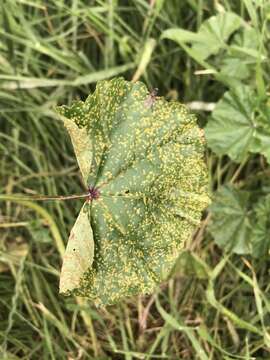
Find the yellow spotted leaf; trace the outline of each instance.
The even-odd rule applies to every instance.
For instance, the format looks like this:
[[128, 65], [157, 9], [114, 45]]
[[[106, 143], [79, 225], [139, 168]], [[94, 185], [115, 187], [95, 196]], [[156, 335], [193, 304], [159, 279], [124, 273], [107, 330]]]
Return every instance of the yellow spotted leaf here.
[[65, 116], [62, 119], [67, 130], [70, 136], [79, 167], [85, 184], [87, 185], [88, 178], [90, 170], [92, 159], [92, 146], [90, 138], [88, 135], [85, 127], [80, 127], [76, 124], [75, 119], [79, 119], [81, 114], [80, 115], [81, 107], [81, 101], [73, 104], [71, 108], [64, 107], [59, 108], [59, 113]]
[[71, 231], [63, 260], [60, 279], [60, 293], [67, 293], [79, 287], [80, 282], [90, 266], [92, 265], [94, 254], [94, 244], [93, 235], [89, 219], [89, 206], [86, 202], [81, 209], [78, 217]]
[[91, 145], [91, 162], [87, 179], [90, 213], [89, 222], [85, 228], [92, 229], [94, 241], [94, 260], [89, 262], [87, 270], [72, 293], [76, 295], [88, 297], [100, 305], [112, 304], [127, 296], [151, 293], [156, 286], [167, 277], [186, 242], [192, 235], [201, 218], [202, 211], [209, 204], [207, 171], [204, 159], [205, 142], [203, 130], [198, 127], [196, 119], [185, 106], [177, 102], [169, 102], [154, 93], [150, 93], [144, 84], [140, 82], [131, 83], [119, 77], [108, 81], [99, 81], [95, 90], [84, 102], [77, 102], [69, 107], [60, 107], [59, 112], [75, 123], [78, 128], [85, 130]]

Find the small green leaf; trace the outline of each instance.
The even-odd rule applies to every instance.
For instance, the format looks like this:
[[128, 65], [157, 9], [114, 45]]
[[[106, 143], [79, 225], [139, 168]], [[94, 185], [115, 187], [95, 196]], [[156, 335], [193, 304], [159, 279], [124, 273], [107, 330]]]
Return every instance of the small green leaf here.
[[196, 33], [182, 29], [176, 28], [168, 29], [162, 33], [162, 38], [166, 38], [176, 42], [181, 45], [188, 43], [192, 44], [192, 49], [194, 53], [198, 57], [202, 60], [206, 59], [211, 55], [218, 54], [219, 50], [227, 47], [226, 43], [231, 34], [240, 28], [244, 23], [242, 19], [237, 15], [231, 12], [225, 12], [211, 17], [203, 22], [198, 32]]
[[243, 20], [237, 15], [231, 12], [225, 12], [211, 17], [205, 21], [200, 28], [198, 34], [204, 41], [193, 45], [193, 49], [198, 53], [200, 53], [203, 60], [207, 58], [211, 55], [214, 55], [218, 53], [221, 48], [226, 48], [226, 43], [232, 33], [239, 29], [243, 24]]
[[262, 56], [259, 50], [260, 43], [256, 30], [250, 26], [246, 25], [242, 30], [237, 32], [233, 38], [230, 45], [221, 60], [220, 69], [221, 74], [232, 80], [229, 81], [234, 81], [235, 79], [242, 80], [254, 75], [254, 67], [258, 60], [262, 58]]
[[124, 297], [140, 293], [151, 293], [158, 283], [167, 277], [186, 241], [192, 234], [201, 217], [201, 211], [209, 204], [207, 171], [204, 161], [205, 144], [203, 131], [197, 126], [196, 119], [190, 114], [185, 106], [175, 102], [168, 102], [159, 97], [153, 99], [149, 106], [149, 93], [145, 85], [140, 82], [132, 83], [120, 78], [99, 82], [94, 93], [88, 97], [84, 103], [77, 103], [70, 108], [63, 107], [60, 113], [75, 122], [78, 127], [85, 129], [92, 146], [89, 151], [93, 154], [88, 177], [88, 187], [95, 190], [96, 197], [89, 205], [91, 214], [86, 232], [92, 228], [95, 246], [94, 262], [89, 262], [88, 270], [72, 293], [81, 296], [87, 296], [97, 304], [112, 304]]
[[264, 257], [265, 256], [269, 256], [270, 244], [270, 195], [261, 198], [255, 206], [254, 209], [253, 225], [251, 238], [252, 246], [252, 255], [256, 258]]
[[217, 191], [215, 199], [209, 208], [211, 212], [211, 221], [209, 225], [209, 230], [217, 244], [224, 249], [240, 254], [246, 254], [251, 252], [250, 235], [251, 237], [251, 225], [248, 213], [249, 198], [250, 193], [246, 191], [241, 191], [228, 187], [223, 187]]
[[195, 43], [197, 42], [202, 43], [206, 40], [201, 36], [197, 33], [179, 28], [172, 28], [165, 30], [162, 34], [161, 39], [169, 39], [176, 42], [181, 45], [183, 43]]
[[226, 92], [222, 98], [218, 103], [211, 116], [205, 129], [205, 132], [209, 147], [219, 155], [229, 155], [231, 159], [237, 162], [243, 161], [249, 152], [256, 153], [260, 153], [266, 156], [268, 162], [270, 163], [270, 134], [269, 111], [267, 104], [259, 103], [257, 94], [248, 86], [241, 85], [230, 91]]
[[71, 231], [70, 235], [64, 256], [60, 280], [60, 293], [67, 293], [77, 288], [84, 275], [93, 262], [94, 254], [94, 243], [92, 231], [89, 219], [89, 204], [85, 203], [81, 209], [78, 217]]

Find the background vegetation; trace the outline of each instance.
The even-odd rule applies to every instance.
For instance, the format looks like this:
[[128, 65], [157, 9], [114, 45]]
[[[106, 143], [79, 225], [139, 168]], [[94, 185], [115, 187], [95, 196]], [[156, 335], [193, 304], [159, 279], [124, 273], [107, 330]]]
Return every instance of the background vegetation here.
[[[0, 359], [270, 359], [269, 236], [270, 221], [269, 169], [270, 155], [269, 76], [270, 3], [266, 0], [213, 1], [177, 0], [97, 0], [93, 1], [77, 0], [2, 0], [0, 10], [0, 287]], [[61, 258], [70, 228], [81, 206], [81, 201], [39, 203], [14, 201], [13, 193], [29, 194], [66, 195], [81, 192], [82, 184], [70, 141], [67, 134], [52, 109], [57, 104], [70, 103], [72, 99], [83, 99], [94, 89], [96, 81], [118, 75], [146, 82], [150, 89], [158, 86], [160, 95], [186, 103], [197, 113], [200, 124], [205, 127], [209, 148], [206, 155], [213, 194], [213, 204], [205, 216], [200, 228], [177, 263], [173, 276], [151, 296], [132, 298], [106, 309], [97, 309], [85, 300], [58, 296], [58, 286]]]

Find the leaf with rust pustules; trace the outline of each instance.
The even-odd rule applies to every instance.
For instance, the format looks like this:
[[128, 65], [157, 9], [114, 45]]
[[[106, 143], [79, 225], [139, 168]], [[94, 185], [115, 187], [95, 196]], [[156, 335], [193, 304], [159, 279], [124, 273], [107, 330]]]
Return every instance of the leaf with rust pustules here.
[[74, 225], [71, 231], [70, 235], [64, 256], [63, 261], [60, 280], [60, 293], [64, 293], [69, 292], [78, 287], [83, 276], [93, 261], [94, 253], [94, 244], [92, 231], [89, 219], [89, 204], [85, 203], [82, 208]]
[[64, 116], [74, 122], [79, 129], [84, 129], [91, 158], [87, 152], [75, 150], [79, 165], [87, 158], [89, 162], [89, 174], [83, 175], [91, 192], [89, 207], [89, 225], [93, 234], [94, 246], [94, 262], [89, 261], [88, 269], [84, 272], [75, 288], [66, 281], [65, 287], [66, 293], [89, 297], [97, 304], [105, 305], [114, 303], [125, 297], [141, 293], [151, 293], [158, 283], [166, 279], [186, 241], [190, 238], [200, 220], [203, 209], [209, 204], [207, 171], [204, 160], [205, 141], [203, 131], [198, 127], [195, 117], [191, 115], [185, 106], [177, 102], [167, 102], [163, 97], [155, 97], [150, 107], [145, 105], [150, 93], [142, 82], [132, 83], [119, 78], [108, 81], [100, 81], [97, 85], [95, 92], [88, 97], [85, 102], [77, 102], [70, 107], [60, 107], [58, 111]]

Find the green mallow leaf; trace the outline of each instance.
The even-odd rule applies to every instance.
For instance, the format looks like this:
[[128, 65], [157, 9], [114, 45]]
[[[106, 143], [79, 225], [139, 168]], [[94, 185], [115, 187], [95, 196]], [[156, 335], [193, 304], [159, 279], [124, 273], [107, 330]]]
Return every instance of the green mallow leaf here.
[[[61, 276], [61, 292], [89, 297], [98, 305], [112, 304], [124, 297], [140, 293], [151, 293], [158, 283], [168, 276], [180, 252], [200, 221], [202, 211], [209, 204], [207, 171], [204, 161], [205, 144], [203, 131], [198, 127], [195, 117], [189, 113], [186, 107], [176, 102], [168, 102], [149, 93], [145, 85], [141, 82], [131, 83], [119, 78], [98, 83], [95, 92], [88, 97], [85, 102], [77, 102], [69, 108], [61, 106], [58, 111], [85, 131], [81, 138], [89, 151], [75, 150], [79, 162], [87, 163], [89, 167], [79, 165], [81, 169], [90, 169], [88, 174], [83, 174], [87, 181], [90, 196], [85, 205], [89, 212], [88, 222], [81, 212], [73, 230], [74, 237], [70, 238], [69, 242], [92, 242], [92, 232], [94, 241], [94, 259], [77, 251], [80, 258], [89, 258], [88, 269], [84, 265], [78, 270], [79, 274], [74, 281], [70, 281], [67, 274], [73, 271], [73, 265], [69, 266], [69, 257], [65, 258]], [[73, 247], [68, 243], [67, 252], [72, 252]]]
[[228, 46], [227, 42], [230, 36], [244, 24], [244, 21], [237, 15], [231, 12], [224, 12], [210, 18], [203, 22], [197, 33], [178, 28], [171, 28], [164, 31], [162, 37], [176, 42], [181, 45], [188, 43], [191, 43], [192, 52], [190, 55], [194, 54], [195, 59], [205, 60], [212, 55], [216, 55], [222, 48], [227, 50]]
[[218, 103], [211, 116], [205, 129], [206, 138], [209, 146], [213, 151], [219, 155], [228, 155], [233, 160], [237, 162], [243, 161], [249, 152], [254, 153], [260, 153], [266, 156], [268, 163], [270, 163], [270, 124], [269, 120], [270, 110], [264, 100], [260, 100], [258, 95], [248, 86], [241, 85], [232, 90], [226, 92], [222, 98]]
[[266, 195], [261, 198], [257, 203], [254, 208], [253, 224], [252, 233], [252, 254], [255, 258], [259, 258], [269, 256], [270, 244], [270, 195]]
[[269, 256], [270, 246], [270, 195], [261, 195], [257, 198], [251, 197], [251, 192], [235, 189], [234, 187], [222, 186], [217, 192], [213, 202], [209, 208], [211, 215], [211, 220], [208, 228], [216, 243], [225, 250], [240, 254], [249, 254], [255, 258], [263, 258]]
[[192, 58], [215, 77], [219, 81], [223, 82], [227, 85], [234, 86], [239, 85], [243, 79], [247, 79], [254, 76], [254, 69], [259, 62], [265, 62], [267, 59], [267, 55], [259, 35], [257, 29], [233, 12], [222, 12], [205, 20], [196, 33], [179, 28], [170, 28], [162, 32], [161, 39], [168, 39], [174, 41], [180, 45], [187, 53]]
[[243, 20], [239, 16], [234, 13], [230, 12], [224, 12], [210, 18], [203, 22], [197, 34], [205, 41], [194, 43], [193, 49], [196, 53], [201, 54], [202, 59], [207, 59], [210, 55], [214, 55], [218, 53], [220, 49], [224, 48], [226, 49], [227, 45], [226, 43], [230, 36], [244, 24]]
[[231, 251], [240, 254], [246, 254], [251, 252], [251, 245], [250, 241], [251, 235], [251, 228], [252, 230], [249, 214], [249, 201], [250, 193], [246, 191], [240, 191], [233, 188], [224, 186], [217, 191], [215, 198], [209, 209], [211, 213], [211, 220], [208, 228], [214, 239], [217, 244], [228, 251]]
[[265, 58], [260, 50], [260, 42], [258, 39], [258, 33], [256, 29], [246, 24], [241, 30], [237, 32], [233, 38], [229, 47], [225, 54], [221, 58], [220, 69], [220, 73], [230, 79], [230, 81], [241, 80], [248, 78], [250, 76], [254, 76], [254, 68], [259, 59], [263, 60]]

